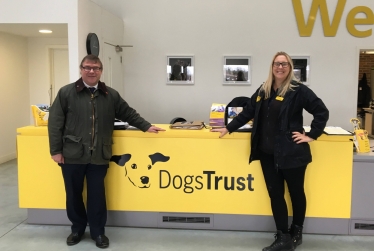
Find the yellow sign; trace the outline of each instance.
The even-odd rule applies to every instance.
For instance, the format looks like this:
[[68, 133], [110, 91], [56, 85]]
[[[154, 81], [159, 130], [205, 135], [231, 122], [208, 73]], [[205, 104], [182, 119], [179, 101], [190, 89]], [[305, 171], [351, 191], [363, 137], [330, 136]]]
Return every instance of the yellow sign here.
[[44, 111], [37, 106], [35, 105], [31, 105], [32, 112], [34, 120], [35, 127], [36, 126], [47, 126], [48, 124], [49, 113], [48, 111]]
[[357, 141], [357, 151], [359, 152], [366, 153], [370, 152], [370, 145], [368, 137], [368, 133], [366, 130], [360, 129], [358, 130], [354, 130], [354, 140]]
[[[318, 10], [320, 10], [320, 14], [322, 22], [324, 34], [327, 37], [335, 37], [342, 17], [347, 0], [338, 0], [337, 5], [335, 11], [330, 11], [334, 14], [333, 18], [330, 18], [327, 6], [327, 0], [313, 0], [311, 6], [308, 18], [306, 24], [305, 21], [303, 7], [300, 0], [292, 0], [293, 5], [297, 23], [300, 36], [305, 37], [310, 37], [312, 33], [314, 26], [315, 21], [317, 17]], [[356, 29], [356, 25], [374, 25], [374, 14], [372, 10], [368, 7], [364, 6], [357, 6], [349, 11], [346, 18], [346, 26], [349, 33], [353, 36], [361, 38], [368, 37], [372, 35], [372, 29], [360, 30]], [[365, 14], [366, 18], [355, 18], [360, 13]]]
[[[114, 131], [113, 157], [106, 178], [107, 210], [124, 211], [203, 213], [259, 215], [272, 215], [269, 198], [259, 161], [248, 164], [250, 149], [250, 133], [232, 133], [219, 140], [218, 133], [213, 133], [206, 129], [198, 130], [173, 130], [168, 128], [169, 125], [158, 125], [166, 130], [157, 135], [138, 131]], [[307, 217], [350, 218], [352, 182], [352, 162], [353, 158], [351, 136], [332, 136], [322, 135], [318, 140], [310, 143], [314, 161], [308, 165], [305, 183], [305, 189], [308, 202]], [[64, 185], [60, 167], [53, 162], [49, 154], [47, 127], [26, 127], [17, 130], [19, 193], [20, 208], [64, 209], [66, 203]], [[292, 215], [292, 208], [288, 192], [286, 192], [286, 200]]]

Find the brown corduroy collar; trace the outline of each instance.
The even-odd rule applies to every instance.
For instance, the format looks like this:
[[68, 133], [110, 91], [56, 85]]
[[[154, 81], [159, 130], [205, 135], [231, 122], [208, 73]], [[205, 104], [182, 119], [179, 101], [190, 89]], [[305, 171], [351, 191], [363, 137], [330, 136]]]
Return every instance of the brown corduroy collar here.
[[[85, 84], [83, 82], [82, 78], [78, 79], [75, 83], [76, 91], [79, 92], [86, 88]], [[106, 86], [104, 82], [99, 81], [98, 84], [98, 90], [101, 90], [103, 93], [108, 94], [108, 92]]]

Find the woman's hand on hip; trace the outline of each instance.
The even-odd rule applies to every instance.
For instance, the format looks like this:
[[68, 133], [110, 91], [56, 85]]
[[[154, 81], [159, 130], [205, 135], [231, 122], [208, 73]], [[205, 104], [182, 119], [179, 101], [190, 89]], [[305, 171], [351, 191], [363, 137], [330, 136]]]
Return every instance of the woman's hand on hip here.
[[306, 135], [305, 136], [305, 132], [301, 133], [297, 132], [292, 132], [293, 136], [292, 137], [295, 143], [296, 142], [298, 144], [306, 142], [310, 142], [314, 140], [314, 139], [311, 138]]

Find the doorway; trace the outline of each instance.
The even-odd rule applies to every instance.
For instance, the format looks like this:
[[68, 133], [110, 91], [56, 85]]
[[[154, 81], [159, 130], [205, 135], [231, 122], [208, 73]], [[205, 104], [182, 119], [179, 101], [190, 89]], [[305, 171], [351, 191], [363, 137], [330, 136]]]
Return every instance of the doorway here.
[[372, 109], [370, 108], [373, 104], [374, 92], [374, 48], [370, 49], [359, 49], [359, 59], [358, 82], [357, 109], [357, 117], [360, 121], [362, 128], [368, 131], [369, 136], [372, 136], [374, 134], [373, 129], [373, 124]]
[[122, 61], [122, 57], [121, 52], [116, 52], [115, 47], [111, 45], [104, 43], [103, 58], [104, 69], [103, 72], [102, 76], [102, 80], [106, 85], [111, 87], [118, 91], [121, 96], [124, 97], [124, 85], [123, 78]]
[[51, 83], [49, 91], [50, 99], [50, 104], [52, 104], [60, 88], [68, 84], [69, 82], [69, 61], [68, 48], [64, 46], [64, 47], [53, 48], [49, 48], [50, 65], [50, 69]]

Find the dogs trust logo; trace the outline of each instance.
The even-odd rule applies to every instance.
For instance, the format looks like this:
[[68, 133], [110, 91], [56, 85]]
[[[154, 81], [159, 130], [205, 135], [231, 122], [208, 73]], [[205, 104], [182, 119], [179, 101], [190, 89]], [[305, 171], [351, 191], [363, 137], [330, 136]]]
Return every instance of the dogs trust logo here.
[[[170, 157], [157, 152], [157, 153], [152, 154], [147, 157], [142, 158], [142, 157], [135, 158], [130, 154], [117, 155], [113, 155], [110, 160], [120, 166], [125, 166], [125, 176], [127, 176], [130, 182], [135, 186], [139, 188], [149, 188], [151, 185], [150, 177], [148, 176], [147, 172], [151, 170], [154, 164], [158, 162], [165, 162], [169, 161]], [[125, 163], [129, 162], [129, 164]]]

